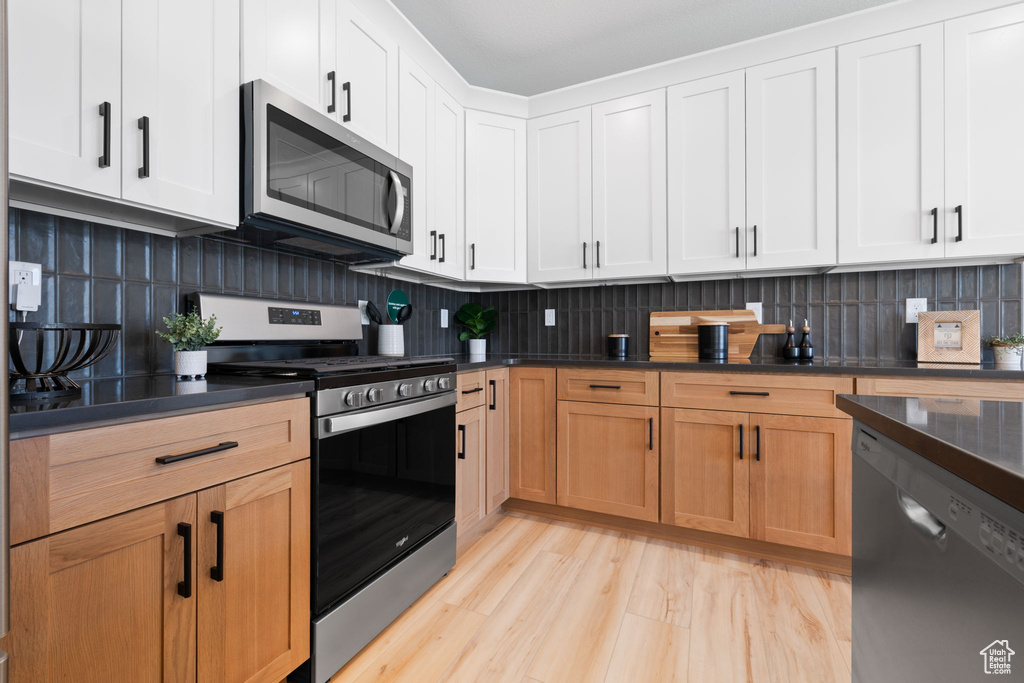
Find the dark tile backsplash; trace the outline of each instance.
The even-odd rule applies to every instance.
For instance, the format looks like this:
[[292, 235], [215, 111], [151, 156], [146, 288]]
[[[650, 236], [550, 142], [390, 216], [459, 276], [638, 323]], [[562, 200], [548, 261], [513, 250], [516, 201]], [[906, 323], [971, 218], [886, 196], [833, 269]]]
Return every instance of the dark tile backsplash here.
[[[608, 333], [630, 333], [632, 355], [647, 353], [649, 315], [652, 311], [744, 308], [745, 302], [762, 301], [766, 323], [809, 320], [818, 357], [848, 359], [914, 359], [916, 351], [916, 326], [903, 323], [906, 297], [927, 297], [930, 310], [981, 309], [983, 335], [1008, 334], [1022, 330], [1022, 269], [1021, 264], [721, 280], [683, 283], [634, 284], [470, 294], [358, 273], [338, 264], [200, 237], [175, 239], [23, 210], [10, 211], [10, 258], [43, 264], [42, 306], [28, 320], [67, 322], [114, 322], [124, 326], [119, 350], [80, 376], [109, 377], [171, 372], [171, 348], [154, 334], [165, 314], [182, 309], [187, 293], [202, 291], [352, 305], [362, 298], [382, 304], [391, 289], [405, 289], [417, 312], [406, 325], [406, 352], [419, 355], [459, 354], [465, 351], [455, 327], [440, 329], [439, 310], [446, 307], [452, 316], [463, 303], [472, 300], [499, 308], [499, 326], [489, 343], [490, 352], [514, 354], [603, 354]], [[754, 355], [774, 355], [785, 338], [762, 335]], [[360, 352], [376, 349], [375, 329], [366, 329]], [[543, 326], [546, 308], [557, 309], [555, 327]]]

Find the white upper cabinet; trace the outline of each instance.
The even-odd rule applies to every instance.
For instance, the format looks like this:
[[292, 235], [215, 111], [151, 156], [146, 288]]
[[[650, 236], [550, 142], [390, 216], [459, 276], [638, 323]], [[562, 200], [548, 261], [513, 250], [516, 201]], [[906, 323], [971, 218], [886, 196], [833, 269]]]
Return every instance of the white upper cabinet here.
[[9, 5], [9, 58], [10, 174], [111, 197], [120, 197], [121, 121], [121, 0], [10, 0]]
[[862, 263], [942, 258], [945, 251], [945, 222], [943, 176], [943, 32], [940, 24], [841, 46], [838, 55], [838, 109], [839, 263]]
[[668, 253], [670, 274], [742, 271], [746, 266], [744, 73], [739, 71], [670, 87], [667, 92], [668, 106]]
[[168, 211], [187, 213], [230, 224], [237, 223], [239, 211], [239, 89], [239, 3], [203, 0], [132, 0], [123, 4], [123, 67], [122, 198]]
[[830, 49], [750, 68], [746, 70], [747, 154], [747, 266], [752, 269], [772, 269], [831, 265], [836, 263], [836, 148], [835, 51]]
[[593, 166], [594, 279], [659, 275], [667, 274], [666, 241], [666, 132], [665, 90], [656, 90], [595, 105], [592, 109]]
[[1020, 73], [1024, 62], [1024, 6], [1018, 5], [947, 22], [945, 26], [946, 59], [945, 63], [946, 187], [946, 255], [959, 257], [992, 256], [1024, 253], [1024, 213], [1020, 201], [1024, 180], [1024, 81]]
[[594, 250], [592, 206], [591, 109], [587, 107], [530, 120], [527, 125], [528, 153], [528, 220], [529, 282], [538, 283], [592, 279], [594, 271]]
[[440, 87], [435, 87], [433, 125], [434, 153], [430, 179], [431, 199], [428, 227], [438, 235], [437, 272], [451, 278], [464, 278], [465, 203], [464, 199], [465, 179], [465, 115], [463, 107]]
[[428, 228], [428, 212], [430, 208], [430, 191], [431, 171], [428, 164], [433, 154], [434, 100], [434, 81], [410, 58], [403, 52], [400, 61], [399, 157], [413, 168], [412, 218], [413, 232], [413, 254], [402, 258], [402, 265], [422, 270], [435, 271], [438, 252], [437, 232]]
[[523, 119], [469, 109], [466, 114], [466, 276], [468, 280], [511, 283], [525, 283], [527, 278], [526, 191], [526, 125]]

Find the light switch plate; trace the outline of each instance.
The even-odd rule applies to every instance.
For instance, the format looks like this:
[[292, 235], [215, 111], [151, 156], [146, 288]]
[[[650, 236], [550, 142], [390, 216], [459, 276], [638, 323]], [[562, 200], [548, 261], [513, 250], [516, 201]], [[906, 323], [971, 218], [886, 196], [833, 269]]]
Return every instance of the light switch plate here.
[[545, 309], [545, 326], [555, 326], [556, 322], [555, 319], [555, 309]]
[[927, 298], [906, 298], [906, 323], [918, 323], [918, 312], [927, 311]]
[[358, 306], [360, 311], [361, 321], [361, 325], [369, 325], [370, 321], [367, 312], [367, 301], [363, 300], [358, 300]]
[[763, 321], [763, 310], [761, 302], [749, 302], [744, 305], [747, 310], [751, 310], [755, 312], [757, 322], [762, 325]]
[[449, 328], [449, 313], [448, 309], [440, 309], [440, 324], [441, 328]]

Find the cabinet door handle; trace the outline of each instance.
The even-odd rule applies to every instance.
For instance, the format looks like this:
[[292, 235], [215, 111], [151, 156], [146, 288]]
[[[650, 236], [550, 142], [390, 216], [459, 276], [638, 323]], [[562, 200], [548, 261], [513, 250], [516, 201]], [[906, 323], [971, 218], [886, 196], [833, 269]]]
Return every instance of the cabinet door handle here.
[[99, 114], [103, 121], [103, 130], [102, 153], [98, 160], [98, 164], [100, 168], [106, 168], [110, 166], [111, 127], [111, 103], [105, 101], [99, 107]]
[[430, 231], [430, 235], [432, 242], [432, 252], [430, 256], [430, 260], [437, 260], [437, 254], [438, 234], [436, 230]]
[[471, 258], [471, 262], [470, 269], [475, 271], [475, 242], [470, 245]]
[[753, 245], [753, 256], [756, 257], [758, 252], [757, 251], [757, 227], [756, 223], [753, 227], [753, 238], [754, 236]]
[[461, 393], [465, 395], [467, 394], [471, 394], [481, 392], [483, 391], [483, 387], [475, 387], [477, 388], [467, 390], [463, 390]]
[[931, 215], [933, 220], [933, 235], [931, 239], [931, 244], [936, 244], [938, 241], [938, 209], [934, 207], [931, 211]]
[[742, 460], [744, 459], [744, 428], [743, 424], [738, 424], [739, 432], [739, 459]]
[[224, 575], [224, 511], [211, 511], [210, 520], [216, 527], [216, 564], [210, 570], [210, 575], [212, 579], [219, 582], [223, 581]]
[[769, 392], [742, 391], [741, 391], [729, 391], [730, 395], [760, 396], [765, 397], [770, 396]]
[[736, 258], [741, 258], [740, 241], [740, 228], [736, 226], [735, 231], [736, 253]]
[[596, 242], [596, 255], [595, 262], [596, 260], [595, 267], [597, 268], [601, 268], [601, 261], [600, 257], [601, 251], [601, 243], [598, 239]]
[[466, 459], [466, 425], [458, 425], [458, 431], [460, 432], [461, 444], [461, 450], [457, 455], [458, 459]]
[[605, 389], [620, 390], [622, 386], [616, 385], [609, 385], [591, 384], [588, 386], [592, 389]]
[[493, 380], [489, 380], [490, 388], [491, 386], [492, 398], [491, 403], [489, 407], [490, 410], [496, 410], [497, 406], [497, 390], [496, 386], [497, 384], [496, 380], [491, 379]]
[[331, 97], [331, 101], [327, 108], [327, 113], [334, 113], [336, 110], [336, 71], [330, 71], [327, 75], [327, 79], [330, 83]]
[[446, 260], [446, 235], [442, 233], [438, 236], [440, 243], [440, 255], [438, 261], [440, 263], [444, 263]]
[[192, 594], [192, 529], [191, 524], [182, 522], [177, 525], [177, 534], [182, 537], [184, 542], [184, 579], [177, 584], [177, 591], [180, 596], [186, 598], [191, 598]]
[[584, 242], [582, 246], [583, 254], [583, 269], [587, 269], [587, 242]]
[[958, 205], [954, 208], [957, 215], [958, 227], [958, 232], [955, 241], [960, 243], [963, 239], [963, 216], [962, 205]]
[[352, 115], [352, 91], [350, 82], [346, 82], [341, 86], [346, 95], [346, 112], [343, 117], [343, 122], [347, 122], [351, 121]]
[[150, 177], [150, 124], [148, 116], [142, 116], [138, 121], [138, 127], [142, 132], [142, 165], [138, 170], [138, 177], [142, 179]]
[[239, 444], [236, 440], [231, 442], [223, 442], [216, 446], [189, 452], [183, 454], [168, 456], [162, 456], [155, 458], [155, 462], [159, 464], [168, 464], [192, 458], [227, 450], [238, 447]]
[[649, 424], [648, 445], [648, 450], [653, 451], [654, 449], [653, 438], [654, 434], [653, 423], [653, 417], [648, 419]]
[[761, 460], [761, 428], [760, 424], [755, 426], [756, 436], [756, 460], [759, 461]]

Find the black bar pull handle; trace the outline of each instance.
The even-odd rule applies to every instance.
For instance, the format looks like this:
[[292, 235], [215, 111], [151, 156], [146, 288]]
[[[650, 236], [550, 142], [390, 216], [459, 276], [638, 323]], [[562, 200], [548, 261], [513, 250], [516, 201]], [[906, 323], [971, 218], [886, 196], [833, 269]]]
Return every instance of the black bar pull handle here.
[[183, 454], [168, 456], [162, 456], [155, 458], [156, 463], [161, 464], [168, 464], [192, 458], [227, 450], [238, 447], [239, 443], [236, 440], [231, 442], [223, 442], [216, 446], [189, 452]]
[[744, 459], [744, 428], [743, 424], [738, 424], [739, 432], [739, 459], [742, 460]]
[[931, 214], [933, 221], [933, 235], [931, 239], [931, 244], [936, 244], [938, 241], [938, 207], [931, 209]]
[[620, 390], [622, 386], [616, 385], [609, 385], [591, 384], [588, 386], [592, 389], [607, 389]]
[[740, 228], [736, 226], [735, 230], [736, 252], [736, 257], [741, 259], [740, 240]]
[[342, 88], [346, 95], [346, 112], [343, 117], [343, 122], [347, 122], [351, 121], [352, 115], [352, 94], [351, 83], [347, 81], [343, 84]]
[[210, 520], [216, 527], [216, 564], [210, 570], [210, 576], [214, 581], [222, 582], [224, 578], [224, 519], [225, 513], [222, 511], [211, 511]]
[[587, 269], [587, 242], [584, 242], [582, 246], [583, 260], [583, 269]]
[[756, 257], [758, 252], [757, 251], [758, 247], [757, 236], [758, 229], [756, 223], [753, 227], [753, 256]]
[[490, 410], [497, 410], [497, 381], [492, 379], [493, 380], [489, 380], [490, 388], [491, 386], [492, 398], [491, 403], [489, 407]]
[[481, 392], [484, 390], [483, 387], [475, 387], [477, 388], [467, 390], [463, 390], [461, 393], [465, 395], [467, 394], [471, 394]]
[[100, 168], [106, 168], [110, 166], [111, 128], [111, 103], [104, 101], [99, 107], [99, 114], [103, 121], [103, 130], [102, 153], [98, 160], [98, 164]]
[[648, 438], [649, 436], [648, 450], [653, 451], [654, 447], [653, 439], [654, 435], [653, 420], [652, 416], [649, 420], [649, 431]]
[[598, 239], [596, 242], [596, 256], [595, 261], [596, 261], [595, 265], [596, 269], [601, 267], [601, 243]]
[[446, 235], [442, 233], [438, 236], [440, 243], [440, 255], [438, 261], [440, 263], [444, 263], [446, 260]]
[[191, 524], [182, 522], [177, 524], [177, 533], [184, 539], [184, 579], [178, 583], [177, 588], [178, 595], [185, 598], [191, 598], [192, 594], [192, 529]]
[[138, 174], [139, 178], [144, 179], [150, 177], [150, 124], [148, 116], [142, 116], [138, 121], [138, 127], [142, 132], [142, 152], [143, 158], [142, 165], [138, 170]]
[[327, 108], [327, 113], [334, 113], [336, 110], [336, 71], [330, 71], [327, 75], [327, 79], [330, 84], [331, 100]]
[[458, 431], [460, 432], [461, 444], [461, 450], [457, 455], [458, 459], [466, 459], [466, 425], [458, 425]]
[[470, 269], [475, 271], [475, 242], [470, 245], [471, 260]]
[[434, 231], [430, 231], [430, 235], [432, 242], [432, 252], [430, 256], [430, 260], [436, 260], [437, 256], [438, 234], [436, 230], [432, 230]]
[[756, 436], [756, 460], [759, 461], [761, 460], [761, 428], [760, 424], [755, 426]]
[[760, 396], [765, 397], [770, 396], [769, 392], [742, 391], [733, 391], [728, 392], [732, 395]]
[[955, 241], [960, 243], [963, 239], [963, 209], [962, 205], [958, 205], [954, 208], [957, 215], [958, 225], [958, 232]]

